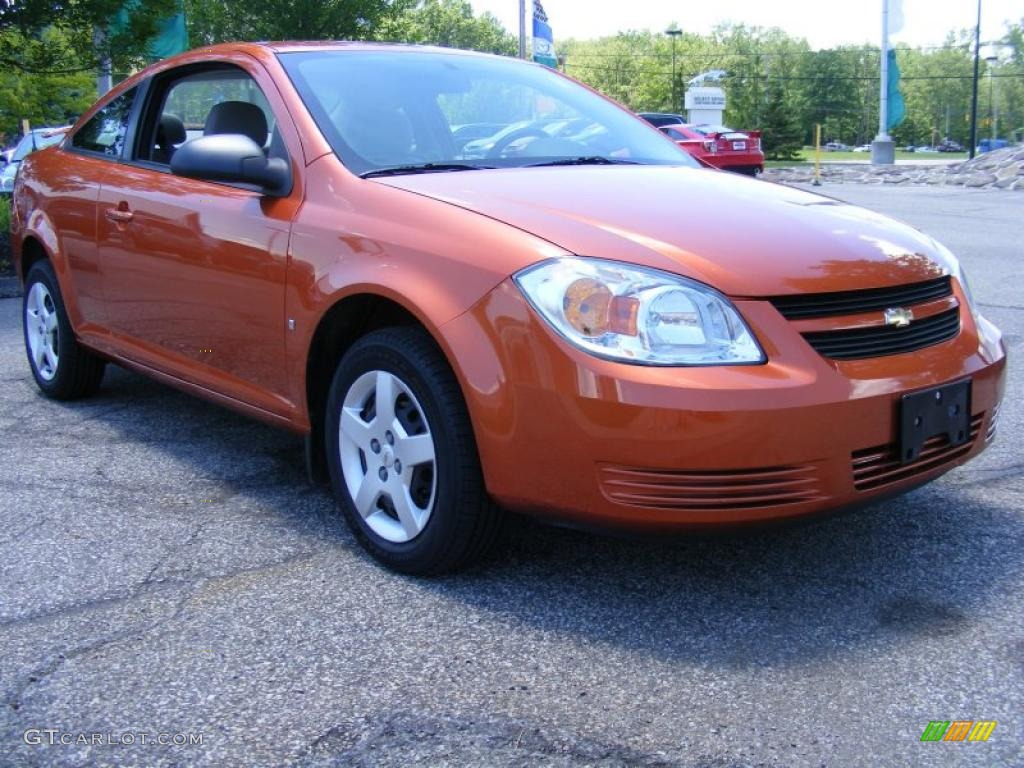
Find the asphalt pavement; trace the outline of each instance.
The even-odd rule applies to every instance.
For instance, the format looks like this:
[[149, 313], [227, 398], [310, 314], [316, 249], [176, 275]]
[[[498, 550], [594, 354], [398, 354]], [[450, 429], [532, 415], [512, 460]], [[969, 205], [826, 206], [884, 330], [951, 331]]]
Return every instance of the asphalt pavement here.
[[[19, 299], [0, 302], [0, 766], [702, 766], [1024, 766], [1024, 491], [1022, 378], [1024, 195], [1004, 192], [839, 186], [821, 191], [901, 217], [935, 235], [961, 256], [985, 314], [1003, 329], [1012, 355], [1008, 389], [997, 444], [976, 461], [913, 493], [855, 513], [780, 530], [717, 538], [629, 541], [522, 522], [493, 560], [459, 575], [423, 581], [385, 572], [364, 555], [336, 514], [328, 491], [306, 485], [301, 440], [119, 369], [111, 369], [98, 397], [74, 404], [54, 404], [38, 395], [22, 353]], [[994, 720], [999, 723], [986, 743], [921, 743], [921, 733], [932, 720]]]

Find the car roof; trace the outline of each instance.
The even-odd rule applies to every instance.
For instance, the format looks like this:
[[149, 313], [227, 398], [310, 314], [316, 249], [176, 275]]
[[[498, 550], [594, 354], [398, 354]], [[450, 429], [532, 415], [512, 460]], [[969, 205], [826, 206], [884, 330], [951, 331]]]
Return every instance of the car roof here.
[[224, 43], [193, 49], [182, 56], [201, 52], [214, 54], [218, 53], [239, 52], [253, 53], [268, 51], [274, 53], [287, 53], [321, 51], [375, 51], [401, 54], [424, 53], [441, 53], [453, 55], [495, 58], [493, 54], [436, 46], [412, 44], [338, 40], [323, 40], [319, 41], [265, 41]]

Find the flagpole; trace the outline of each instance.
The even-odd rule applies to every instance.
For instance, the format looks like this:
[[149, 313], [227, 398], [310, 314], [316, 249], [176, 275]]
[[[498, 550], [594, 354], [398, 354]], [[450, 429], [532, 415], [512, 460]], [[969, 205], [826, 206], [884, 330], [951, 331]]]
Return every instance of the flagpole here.
[[880, 75], [879, 131], [872, 145], [871, 164], [893, 164], [895, 159], [893, 142], [888, 134], [888, 70], [889, 36], [889, 0], [882, 0], [882, 29]]
[[880, 100], [879, 121], [879, 140], [888, 140], [888, 67], [889, 35], [889, 0], [883, 0], [882, 27], [881, 60]]
[[524, 59], [526, 58], [526, 33], [525, 20], [526, 0], [519, 0], [519, 58]]

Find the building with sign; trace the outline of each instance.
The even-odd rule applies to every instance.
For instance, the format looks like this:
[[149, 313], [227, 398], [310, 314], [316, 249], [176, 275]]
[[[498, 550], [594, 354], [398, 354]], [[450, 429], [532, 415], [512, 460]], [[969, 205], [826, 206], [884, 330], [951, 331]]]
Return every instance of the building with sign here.
[[684, 106], [687, 111], [688, 122], [699, 125], [704, 124], [723, 125], [723, 116], [726, 106], [726, 98], [724, 90], [718, 87], [694, 85], [688, 88], [685, 94]]

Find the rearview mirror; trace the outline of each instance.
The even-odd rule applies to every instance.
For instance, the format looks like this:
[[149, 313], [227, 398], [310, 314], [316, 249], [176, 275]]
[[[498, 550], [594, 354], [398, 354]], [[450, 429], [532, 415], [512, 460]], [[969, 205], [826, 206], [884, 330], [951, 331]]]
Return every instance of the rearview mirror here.
[[187, 142], [175, 151], [171, 159], [170, 168], [175, 175], [205, 180], [251, 184], [257, 186], [266, 194], [274, 196], [285, 196], [291, 192], [291, 176], [289, 164], [281, 158], [267, 158], [262, 149], [249, 137], [239, 134], [217, 134], [197, 138]]

